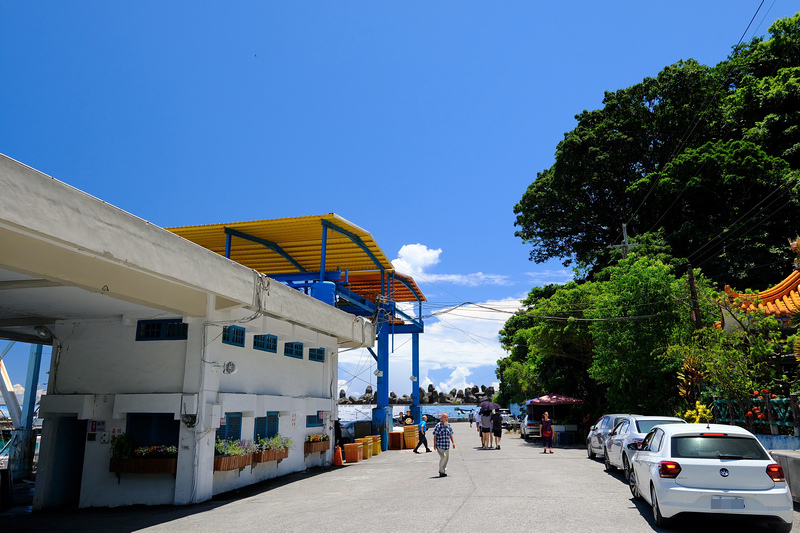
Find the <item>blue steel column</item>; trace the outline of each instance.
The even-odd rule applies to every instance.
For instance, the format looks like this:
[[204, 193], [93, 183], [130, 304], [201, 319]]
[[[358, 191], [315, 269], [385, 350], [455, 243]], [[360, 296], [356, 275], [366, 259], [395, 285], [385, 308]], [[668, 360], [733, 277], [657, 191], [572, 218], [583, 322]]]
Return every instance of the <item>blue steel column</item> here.
[[389, 329], [386, 317], [384, 313], [383, 305], [379, 305], [379, 310], [377, 322], [379, 330], [377, 339], [378, 347], [377, 369], [379, 372], [377, 379], [376, 402], [376, 408], [373, 409], [372, 424], [381, 436], [381, 447], [384, 451], [388, 450], [388, 435], [393, 426], [391, 414], [391, 408], [389, 405], [389, 393], [388, 389], [389, 369], [388, 359], [389, 353]]
[[42, 351], [42, 345], [31, 345], [22, 411], [22, 427], [19, 431], [17, 440], [9, 458], [9, 466], [12, 470], [15, 479], [27, 479], [31, 477], [35, 443], [35, 435], [33, 431], [33, 421], [40, 370]]
[[322, 239], [321, 246], [320, 271], [320, 276], [319, 280], [320, 282], [324, 281], [325, 272], [326, 268], [326, 254], [327, 232], [327, 226], [323, 225]]
[[419, 333], [412, 333], [412, 375], [417, 379], [412, 382], [412, 415], [417, 423], [421, 422], [419, 387], [420, 383], [419, 368]]
[[231, 252], [232, 236], [229, 232], [226, 235], [226, 244], [225, 257], [229, 259], [230, 259]]

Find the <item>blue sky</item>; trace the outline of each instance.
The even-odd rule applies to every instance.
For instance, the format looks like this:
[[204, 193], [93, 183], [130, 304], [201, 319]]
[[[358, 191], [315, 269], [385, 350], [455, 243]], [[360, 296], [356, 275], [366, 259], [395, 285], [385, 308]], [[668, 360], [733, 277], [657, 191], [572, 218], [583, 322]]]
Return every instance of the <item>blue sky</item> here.
[[[394, 2], [0, 2], [0, 152], [162, 227], [320, 214], [334, 212], [371, 232], [388, 256], [414, 275], [431, 303], [425, 314], [465, 302], [490, 302], [489, 307], [509, 312], [533, 285], [567, 280], [572, 273], [556, 261], [541, 266], [528, 261], [528, 249], [514, 234], [514, 207], [537, 172], [551, 166], [557, 142], [574, 126], [577, 112], [600, 107], [604, 91], [630, 86], [680, 59], [694, 58], [710, 66], [724, 59], [742, 36], [765, 35], [772, 21], [796, 13], [797, 2], [775, 1], [535, 2], [414, 1]], [[503, 356], [495, 337], [507, 314], [466, 307], [428, 321], [422, 345], [423, 382], [446, 388], [495, 382], [494, 361]], [[373, 380], [369, 355], [356, 351], [340, 355], [342, 375], [353, 394]], [[390, 365], [392, 391], [410, 393], [410, 342], [398, 336]], [[17, 345], [5, 359], [15, 383], [23, 381], [28, 348]]]

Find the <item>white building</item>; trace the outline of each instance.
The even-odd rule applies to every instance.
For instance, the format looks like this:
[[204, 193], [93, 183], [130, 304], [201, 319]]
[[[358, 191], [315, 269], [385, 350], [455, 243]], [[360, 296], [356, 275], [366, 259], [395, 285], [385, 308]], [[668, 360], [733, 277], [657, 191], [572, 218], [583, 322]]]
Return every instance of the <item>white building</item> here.
[[[37, 332], [51, 331], [54, 339], [47, 394], [41, 399], [40, 416], [44, 418], [34, 501], [35, 509], [57, 505], [106, 506], [137, 504], [185, 504], [210, 499], [212, 495], [269, 478], [331, 461], [332, 451], [305, 456], [302, 443], [307, 434], [331, 431], [336, 408], [337, 354], [341, 348], [372, 347], [376, 336], [374, 323], [329, 305], [19, 163], [0, 154], [0, 338], [35, 342]], [[258, 426], [262, 432], [265, 425], [295, 441], [287, 459], [214, 472], [214, 440], [218, 432], [252, 439]], [[110, 472], [110, 438], [120, 432], [136, 433], [152, 444], [176, 443], [179, 449], [176, 474], [117, 474]]]

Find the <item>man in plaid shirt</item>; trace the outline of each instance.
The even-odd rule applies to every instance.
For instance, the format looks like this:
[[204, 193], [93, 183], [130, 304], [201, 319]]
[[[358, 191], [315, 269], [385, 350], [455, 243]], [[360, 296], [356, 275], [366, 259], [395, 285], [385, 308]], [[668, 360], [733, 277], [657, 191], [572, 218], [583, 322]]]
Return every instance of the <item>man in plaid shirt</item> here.
[[445, 471], [449, 458], [450, 444], [455, 449], [455, 443], [453, 435], [453, 429], [448, 423], [449, 416], [445, 413], [443, 413], [439, 422], [435, 427], [433, 431], [434, 441], [434, 448], [438, 453], [440, 457], [439, 466], [439, 477], [447, 477]]

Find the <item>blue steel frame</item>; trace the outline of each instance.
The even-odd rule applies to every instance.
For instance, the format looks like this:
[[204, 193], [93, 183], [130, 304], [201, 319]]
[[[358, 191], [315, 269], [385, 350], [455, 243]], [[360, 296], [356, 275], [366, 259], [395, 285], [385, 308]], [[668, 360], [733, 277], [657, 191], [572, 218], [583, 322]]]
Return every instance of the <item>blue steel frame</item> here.
[[[309, 272], [276, 243], [240, 232], [226, 227], [226, 257], [230, 258], [232, 237], [237, 237], [261, 244], [281, 256], [294, 266], [300, 272], [268, 275], [272, 278], [296, 289], [307, 288], [319, 282], [332, 281], [336, 287], [336, 296], [350, 304], [339, 308], [353, 314], [364, 316], [374, 316], [377, 327], [377, 354], [369, 350], [377, 362], [376, 407], [373, 411], [373, 430], [381, 435], [381, 446], [384, 451], [388, 449], [388, 433], [393, 428], [392, 413], [389, 403], [389, 337], [399, 334], [412, 334], [412, 380], [412, 414], [416, 422], [421, 421], [419, 402], [419, 334], [424, 333], [424, 324], [421, 318], [413, 318], [398, 309], [394, 302], [388, 300], [389, 294], [393, 293], [395, 282], [403, 284], [416, 296], [419, 308], [418, 316], [422, 316], [422, 298], [404, 279], [395, 277], [393, 273], [387, 273], [384, 267], [359, 236], [324, 219], [320, 221], [322, 226], [322, 242], [319, 272]], [[384, 302], [371, 302], [343, 286], [349, 281], [348, 271], [325, 271], [328, 228], [347, 237], [367, 255], [381, 272], [381, 294], [384, 298]], [[407, 323], [400, 325], [394, 325], [395, 318], [402, 318]]]

